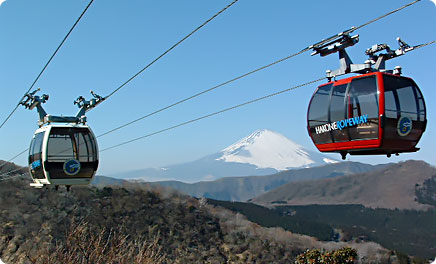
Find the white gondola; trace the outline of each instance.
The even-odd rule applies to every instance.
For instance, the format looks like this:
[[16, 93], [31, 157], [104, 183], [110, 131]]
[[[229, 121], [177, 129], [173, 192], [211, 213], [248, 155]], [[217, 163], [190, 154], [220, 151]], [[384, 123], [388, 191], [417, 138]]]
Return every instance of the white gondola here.
[[90, 183], [96, 173], [98, 166], [98, 147], [92, 130], [87, 125], [50, 125], [44, 126], [36, 130], [29, 149], [29, 170], [34, 182], [30, 186], [41, 187], [45, 185], [52, 184], [56, 186], [61, 185], [71, 186], [72, 185], [86, 185]]
[[[80, 109], [76, 116], [69, 117], [48, 115], [42, 107], [42, 103], [45, 103], [48, 99], [48, 95], [36, 96], [35, 94], [38, 90], [28, 94], [21, 104], [30, 109], [37, 108], [39, 116], [39, 127], [35, 132], [32, 139], [29, 150], [29, 172], [33, 180], [30, 185], [37, 188], [41, 188], [45, 185], [53, 185], [57, 188], [60, 185], [65, 185], [68, 189], [74, 185], [86, 185], [90, 183], [95, 175], [99, 162], [97, 142], [93, 132], [86, 124], [85, 112], [96, 106], [105, 99], [91, 92], [94, 98], [87, 102], [83, 97], [79, 97], [74, 103], [78, 105]], [[65, 123], [60, 125], [51, 123]]]

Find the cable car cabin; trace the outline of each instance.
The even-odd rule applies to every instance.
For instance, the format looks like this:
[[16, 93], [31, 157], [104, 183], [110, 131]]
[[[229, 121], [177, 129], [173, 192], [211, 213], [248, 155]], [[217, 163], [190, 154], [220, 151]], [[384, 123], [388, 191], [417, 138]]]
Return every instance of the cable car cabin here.
[[84, 125], [47, 125], [36, 130], [29, 149], [29, 170], [34, 182], [31, 186], [42, 187], [46, 184], [61, 185], [66, 185], [68, 189], [72, 185], [85, 185], [90, 183], [95, 174], [98, 167], [98, 148], [94, 134], [88, 126]]
[[343, 160], [348, 154], [355, 155], [370, 155], [381, 154], [388, 155], [409, 152], [415, 152], [419, 150], [416, 146], [426, 128], [426, 109], [423, 96], [419, 88], [412, 79], [383, 72], [374, 72], [327, 83], [319, 86], [313, 95], [309, 105], [308, 114], [308, 132], [319, 151], [324, 152], [336, 152], [341, 153]]

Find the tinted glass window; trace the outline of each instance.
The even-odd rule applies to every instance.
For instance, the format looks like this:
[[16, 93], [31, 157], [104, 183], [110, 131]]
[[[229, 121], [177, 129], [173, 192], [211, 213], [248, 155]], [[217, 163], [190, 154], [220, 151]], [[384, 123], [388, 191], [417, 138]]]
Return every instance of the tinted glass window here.
[[426, 118], [426, 112], [425, 103], [422, 95], [420, 90], [417, 88], [416, 90], [418, 97], [419, 115], [419, 117], [418, 115], [420, 121], [424, 121]]
[[346, 118], [345, 107], [345, 96], [347, 85], [346, 84], [344, 85], [334, 86], [332, 93], [330, 109], [330, 121], [332, 122], [341, 120], [345, 118]]
[[42, 157], [42, 149], [43, 141], [45, 133], [41, 132], [42, 133], [35, 134], [32, 140], [31, 145], [29, 149], [29, 165], [31, 173], [33, 178], [40, 179], [46, 178], [45, 177], [43, 170]]
[[48, 161], [61, 162], [71, 159], [77, 159], [77, 158], [74, 152], [75, 146], [72, 138], [70, 134], [50, 134], [48, 141], [47, 155]]
[[413, 120], [417, 120], [417, 113], [418, 113], [416, 97], [412, 86], [408, 86], [397, 90], [397, 92], [399, 100], [399, 106], [401, 114], [401, 115], [405, 115], [409, 117]]
[[83, 133], [77, 133], [75, 134], [76, 140], [78, 146], [77, 146], [79, 154], [79, 161], [84, 162], [91, 162], [96, 160], [96, 147], [95, 142], [93, 138], [90, 133], [85, 133], [81, 132]]
[[[346, 102], [345, 98], [347, 86], [347, 84], [343, 85], [333, 86], [330, 108], [330, 122], [334, 122], [342, 120], [346, 118]], [[348, 134], [346, 129], [341, 130], [332, 130], [334, 142], [348, 141]]]
[[312, 126], [328, 123], [328, 111], [330, 92], [332, 85], [327, 85], [325, 86], [319, 87], [318, 90], [315, 95], [314, 95], [309, 108], [309, 125]]
[[368, 115], [369, 119], [370, 118], [378, 117], [378, 97], [376, 80], [376, 76], [367, 77], [355, 79], [351, 82], [350, 93], [352, 115], [349, 117], [354, 117], [364, 115]]
[[[418, 98], [420, 94], [416, 87], [415, 83], [410, 79], [393, 76], [385, 75], [384, 78], [385, 96], [391, 94], [397, 97], [397, 107], [398, 113], [399, 115], [394, 118], [398, 118], [401, 116], [406, 116], [414, 120], [418, 120], [418, 107], [420, 107], [419, 103]], [[384, 106], [388, 109], [388, 104]], [[390, 115], [386, 117], [391, 117]]]
[[43, 152], [42, 151], [42, 147], [44, 136], [45, 133], [43, 132], [36, 134], [33, 139], [31, 145], [30, 150], [30, 154], [32, 155]]
[[48, 161], [57, 162], [63, 162], [70, 159], [75, 159], [81, 162], [91, 162], [96, 161], [96, 147], [94, 138], [91, 135], [88, 129], [74, 128], [53, 128], [49, 136], [48, 145], [47, 151]]
[[[391, 93], [395, 99], [397, 110], [397, 116], [390, 115], [386, 111], [385, 128], [384, 126], [385, 138], [393, 141], [403, 140], [406, 142], [411, 142], [419, 140], [424, 128], [422, 121], [426, 120], [426, 115], [424, 99], [419, 89], [413, 80], [411, 79], [399, 76], [385, 74], [383, 77], [383, 81], [385, 90], [385, 97], [390, 96]], [[411, 119], [413, 123], [410, 123], [410, 130], [407, 130], [408, 123], [401, 117], [406, 117]], [[387, 109], [389, 104], [384, 104]]]
[[385, 91], [385, 114], [387, 118], [398, 118], [397, 113], [397, 105], [395, 97], [397, 95], [392, 91]]
[[332, 84], [328, 84], [330, 85], [320, 86], [317, 91], [314, 95], [309, 106], [308, 120], [310, 132], [312, 138], [316, 144], [331, 143], [332, 141], [331, 135], [329, 132], [321, 133], [317, 133], [316, 127], [329, 123], [328, 117], [330, 97], [330, 92], [332, 88]]
[[349, 133], [352, 140], [367, 139], [373, 139], [378, 137], [378, 91], [377, 87], [376, 76], [371, 76], [367, 77], [359, 78], [352, 80], [349, 91], [348, 106], [348, 117], [353, 120], [347, 123]]

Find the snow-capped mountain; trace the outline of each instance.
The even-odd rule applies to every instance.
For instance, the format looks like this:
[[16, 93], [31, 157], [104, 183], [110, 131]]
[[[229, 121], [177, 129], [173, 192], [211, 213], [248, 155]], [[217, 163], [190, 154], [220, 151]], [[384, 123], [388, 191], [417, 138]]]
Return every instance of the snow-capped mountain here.
[[191, 162], [168, 166], [164, 168], [153, 168], [133, 171], [115, 175], [108, 175], [112, 177], [130, 179], [141, 179], [147, 181], [152, 181], [175, 180], [189, 183], [214, 180], [224, 177], [243, 176], [254, 176], [267, 175], [289, 169], [304, 168], [318, 166], [338, 162], [325, 156], [325, 155], [309, 151], [279, 133], [268, 130], [259, 130], [246, 137], [219, 152]]
[[[311, 156], [308, 151], [301, 146], [290, 140], [281, 134], [266, 129], [264, 130], [258, 130], [234, 144], [221, 151], [223, 155], [216, 160], [222, 160], [226, 162], [246, 163], [254, 165], [260, 168], [272, 168], [279, 171], [288, 169], [306, 167], [316, 165], [320, 165], [318, 159]], [[326, 163], [334, 163], [338, 161], [323, 157], [322, 160]]]

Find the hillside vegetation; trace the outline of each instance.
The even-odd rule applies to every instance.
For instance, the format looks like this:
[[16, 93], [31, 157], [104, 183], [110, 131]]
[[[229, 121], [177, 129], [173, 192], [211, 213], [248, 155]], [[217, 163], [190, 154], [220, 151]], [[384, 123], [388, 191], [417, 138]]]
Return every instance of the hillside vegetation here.
[[312, 219], [324, 225], [328, 225], [333, 228], [341, 230], [341, 237], [339, 239], [347, 240], [355, 238], [365, 241], [373, 241], [378, 243], [387, 248], [399, 251], [404, 253], [422, 258], [434, 258], [436, 255], [436, 230], [436, 210], [431, 210], [427, 211], [378, 209], [366, 208], [361, 205], [313, 205], [309, 206], [278, 206], [277, 211], [284, 216], [291, 216], [295, 221], [300, 220]]
[[199, 200], [175, 193], [168, 193], [160, 190], [139, 188], [132, 186], [96, 188], [92, 187], [73, 187], [70, 193], [48, 189], [30, 189], [28, 178], [19, 177], [12, 180], [4, 181], [0, 188], [0, 258], [8, 263], [109, 263], [113, 262], [122, 263], [294, 263], [296, 256], [310, 248], [322, 248], [326, 250], [333, 250], [349, 246], [356, 248], [364, 264], [375, 260], [381, 263], [391, 263], [396, 257], [389, 251], [373, 243], [320, 242], [315, 239], [287, 232], [280, 228], [263, 228], [246, 220], [242, 216], [223, 209], [210, 206], [203, 200]]
[[426, 180], [421, 184], [416, 184], [415, 187], [415, 191], [416, 199], [419, 203], [424, 204], [430, 205], [436, 208], [436, 174], [430, 178]]
[[[203, 199], [196, 199], [171, 190], [153, 186], [109, 179], [120, 187], [74, 187], [71, 192], [59, 191], [49, 188], [40, 190], [29, 187], [30, 180], [27, 175], [3, 181], [0, 187], [0, 258], [8, 263], [159, 263], [294, 263], [297, 256], [319, 252], [320, 256], [328, 256], [349, 247], [357, 251], [359, 263], [398, 263], [399, 258], [410, 262], [408, 256], [388, 250], [373, 242], [355, 238], [361, 234], [352, 233], [344, 229], [339, 242], [337, 225], [328, 218], [329, 214], [322, 209], [295, 214], [292, 209], [272, 210], [252, 204], [232, 203], [234, 212], [215, 205], [222, 202]], [[433, 181], [427, 181], [415, 186], [415, 191], [421, 195], [425, 201], [431, 201], [433, 186]], [[103, 186], [108, 179], [102, 178], [93, 184]], [[21, 169], [8, 175], [13, 176], [23, 173], [26, 169]], [[339, 216], [344, 212], [326, 209]], [[9, 163], [9, 169], [20, 169]], [[324, 218], [315, 213], [319, 211], [324, 213]], [[421, 221], [418, 226], [425, 227], [425, 223]], [[415, 236], [422, 236], [417, 231]], [[319, 249], [310, 251], [306, 249]]]
[[5, 175], [1, 178], [6, 178], [12, 176], [10, 175], [15, 175], [25, 173], [29, 170], [25, 167], [23, 167], [13, 164], [15, 163], [5, 162], [7, 161], [0, 160], [0, 175]]
[[316, 237], [321, 240], [332, 240], [351, 241], [355, 240], [376, 242], [387, 248], [422, 258], [430, 258], [436, 255], [436, 247], [434, 241], [436, 241], [436, 211], [397, 210], [365, 208], [361, 205], [319, 205], [297, 206], [278, 206], [274, 208], [267, 208], [249, 203], [208, 200], [211, 204], [223, 207], [242, 214], [252, 221], [266, 227], [280, 227], [292, 232]]
[[253, 199], [252, 202], [264, 205], [272, 205], [276, 204], [287, 205], [336, 204], [361, 204], [367, 207], [377, 208], [426, 210], [433, 207], [433, 204], [436, 200], [434, 182], [429, 180], [436, 174], [436, 169], [423, 161], [408, 161], [390, 165], [384, 169], [351, 175], [333, 178], [291, 183], [281, 186], [271, 191]]

